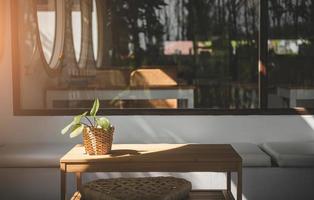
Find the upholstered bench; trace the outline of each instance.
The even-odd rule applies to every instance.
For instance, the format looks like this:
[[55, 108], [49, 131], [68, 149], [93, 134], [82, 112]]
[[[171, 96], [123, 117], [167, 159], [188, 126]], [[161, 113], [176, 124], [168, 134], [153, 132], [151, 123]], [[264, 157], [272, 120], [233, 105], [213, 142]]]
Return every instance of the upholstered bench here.
[[144, 178], [126, 178], [104, 179], [100, 179], [86, 183], [83, 187], [80, 192], [82, 196], [81, 200], [148, 200], [180, 200], [187, 199], [191, 190], [192, 186], [190, 182], [180, 178], [168, 177], [146, 177]]
[[[70, 149], [75, 145], [73, 144], [6, 144], [0, 146], [0, 178], [7, 181], [0, 181], [0, 187], [1, 199], [25, 199], [42, 200], [40, 199], [52, 200], [59, 199], [60, 193], [60, 182], [59, 159]], [[314, 184], [314, 167], [270, 167], [270, 155], [275, 158], [274, 154], [267, 152], [263, 146], [264, 152], [260, 150], [258, 145], [246, 143], [239, 144], [233, 144], [233, 146], [243, 159], [243, 188], [247, 199], [261, 200], [268, 199], [270, 200], [275, 199], [310, 199], [314, 196], [314, 192], [311, 188]], [[140, 173], [130, 174], [124, 173], [108, 174], [88, 173], [84, 175], [84, 180], [89, 181], [101, 178], [133, 177], [146, 176], [170, 176], [183, 177], [192, 181], [196, 189], [205, 189], [209, 188], [214, 189], [218, 187], [224, 188], [224, 175], [196, 173], [187, 174], [161, 173]], [[75, 191], [75, 180], [73, 174], [69, 174], [67, 178], [68, 196], [73, 195]], [[299, 187], [298, 193], [293, 192], [295, 187]], [[280, 185], [280, 190], [272, 190]], [[295, 153], [295, 146], [291, 151]], [[217, 184], [217, 178], [221, 183]], [[15, 193], [11, 192], [14, 187]], [[285, 190], [283, 195], [281, 190]], [[304, 148], [303, 143], [300, 147]]]
[[242, 159], [242, 163], [243, 167], [271, 167], [271, 159], [269, 155], [268, 155], [259, 148], [256, 144], [248, 143], [233, 143], [232, 145], [233, 147], [241, 157]]
[[59, 168], [60, 164], [59, 163], [62, 156], [74, 146], [73, 144], [10, 144], [6, 145], [0, 146], [0, 168]]
[[314, 141], [310, 142], [289, 142], [291, 143], [278, 142], [264, 143], [262, 146], [263, 150], [268, 153], [272, 157], [273, 161], [274, 162], [280, 167], [314, 167]]

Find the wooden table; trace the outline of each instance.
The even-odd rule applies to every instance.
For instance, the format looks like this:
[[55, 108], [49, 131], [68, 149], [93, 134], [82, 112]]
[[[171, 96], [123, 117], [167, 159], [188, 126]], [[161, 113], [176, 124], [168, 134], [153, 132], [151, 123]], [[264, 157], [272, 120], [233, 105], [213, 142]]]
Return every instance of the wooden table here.
[[60, 159], [61, 181], [61, 200], [66, 199], [66, 173], [76, 173], [77, 190], [81, 188], [81, 173], [88, 172], [227, 172], [227, 180], [226, 189], [220, 192], [228, 199], [234, 199], [231, 192], [231, 173], [236, 171], [238, 176], [237, 187], [237, 200], [242, 200], [242, 159], [232, 147], [230, 144], [115, 144], [112, 148], [111, 154], [98, 156], [91, 156], [86, 154], [83, 145], [77, 145], [67, 153]]

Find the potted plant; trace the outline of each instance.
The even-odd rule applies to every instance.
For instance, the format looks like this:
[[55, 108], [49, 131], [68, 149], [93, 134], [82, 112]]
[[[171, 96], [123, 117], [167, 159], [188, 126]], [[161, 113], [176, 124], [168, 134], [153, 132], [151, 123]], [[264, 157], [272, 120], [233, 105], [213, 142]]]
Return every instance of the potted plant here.
[[89, 113], [91, 116], [87, 116], [88, 112], [85, 112], [80, 115], [75, 116], [72, 122], [62, 129], [61, 134], [65, 134], [70, 131], [70, 138], [74, 138], [83, 133], [83, 141], [86, 152], [90, 155], [103, 155], [109, 153], [111, 149], [113, 139], [114, 127], [106, 117], [97, 117], [97, 113], [99, 109], [100, 104], [98, 98], [94, 102], [92, 107]]

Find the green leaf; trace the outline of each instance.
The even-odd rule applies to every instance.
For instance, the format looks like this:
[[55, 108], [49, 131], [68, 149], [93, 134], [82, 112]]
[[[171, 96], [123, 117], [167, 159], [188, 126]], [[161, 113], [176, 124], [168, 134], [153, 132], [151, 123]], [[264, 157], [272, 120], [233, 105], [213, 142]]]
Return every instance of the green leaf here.
[[61, 134], [63, 134], [63, 135], [69, 131], [69, 130], [73, 125], [74, 124], [73, 121], [71, 123], [66, 126], [66, 127], [61, 130]]
[[87, 116], [85, 115], [89, 112], [85, 112], [80, 115], [75, 116], [72, 122], [66, 126], [66, 127], [61, 130], [61, 134], [64, 134], [68, 132], [71, 127], [76, 124], [77, 125], [81, 123], [81, 119], [85, 116]]
[[103, 128], [103, 129], [107, 130], [110, 126], [110, 122], [107, 118], [103, 117], [102, 117], [98, 119], [97, 120], [97, 124]]
[[94, 117], [95, 117], [98, 111], [100, 105], [98, 97], [97, 99], [95, 99], [92, 109], [90, 111], [90, 115]]
[[76, 137], [81, 134], [84, 128], [84, 125], [80, 124], [78, 124], [74, 125], [74, 126], [71, 133], [70, 134], [70, 138], [72, 138]]
[[87, 116], [85, 115], [89, 112], [84, 112], [83, 114], [75, 116], [73, 122], [71, 123], [75, 124], [79, 124], [81, 120], [84, 116]]

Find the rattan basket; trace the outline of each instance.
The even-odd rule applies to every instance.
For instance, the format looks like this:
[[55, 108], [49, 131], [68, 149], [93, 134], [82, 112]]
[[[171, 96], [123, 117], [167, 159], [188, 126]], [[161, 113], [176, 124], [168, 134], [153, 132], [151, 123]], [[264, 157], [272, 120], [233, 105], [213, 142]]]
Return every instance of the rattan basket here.
[[114, 126], [110, 127], [108, 131], [105, 130], [101, 128], [84, 128], [83, 133], [83, 141], [85, 149], [87, 154], [92, 155], [103, 155], [108, 154], [111, 150], [113, 138], [114, 128]]

